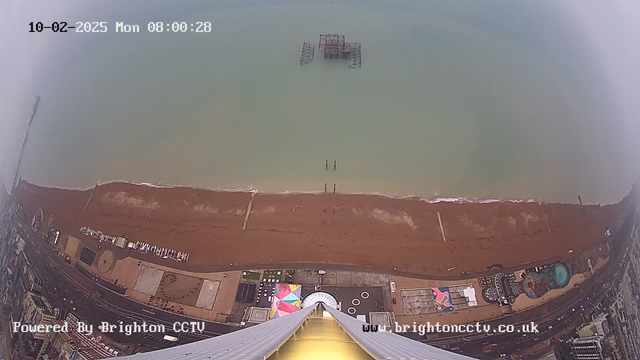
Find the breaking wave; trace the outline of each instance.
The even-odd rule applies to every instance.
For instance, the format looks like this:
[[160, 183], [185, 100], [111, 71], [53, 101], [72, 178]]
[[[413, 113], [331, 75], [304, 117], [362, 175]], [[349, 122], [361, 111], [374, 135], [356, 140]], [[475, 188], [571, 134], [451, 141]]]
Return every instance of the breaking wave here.
[[[295, 190], [276, 192], [260, 191], [252, 185], [245, 188], [221, 188], [197, 186], [165, 184], [133, 181], [114, 180], [102, 181], [96, 185], [123, 184], [127, 184], [146, 187], [164, 189], [170, 189], [177, 188], [219, 192], [250, 193], [256, 193], [276, 195], [301, 195], [303, 194], [316, 195], [324, 194], [324, 191], [299, 191]], [[378, 192], [339, 192], [340, 195], [370, 195], [402, 200], [415, 200], [433, 204], [434, 203], [478, 203], [482, 204], [493, 203], [503, 203], [507, 202], [514, 203], [535, 203], [539, 201], [533, 199], [508, 199], [504, 198], [492, 199], [486, 199], [471, 197], [439, 197], [427, 198], [416, 195], [401, 195], [392, 193]], [[90, 187], [82, 188], [53, 187], [65, 190], [76, 190], [85, 191], [92, 190], [94, 186]]]

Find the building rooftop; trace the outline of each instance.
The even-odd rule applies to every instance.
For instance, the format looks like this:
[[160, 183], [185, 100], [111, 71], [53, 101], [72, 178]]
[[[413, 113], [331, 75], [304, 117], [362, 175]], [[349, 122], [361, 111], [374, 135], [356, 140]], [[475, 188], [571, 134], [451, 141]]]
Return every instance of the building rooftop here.
[[33, 293], [29, 293], [34, 303], [38, 309], [40, 309], [43, 314], [48, 315], [52, 315], [52, 314], [49, 310], [45, 302], [40, 296]]
[[66, 333], [63, 333], [67, 341], [71, 345], [83, 356], [88, 359], [102, 359], [116, 356], [115, 353], [109, 351], [104, 343], [103, 343], [96, 338], [87, 336], [74, 330]]

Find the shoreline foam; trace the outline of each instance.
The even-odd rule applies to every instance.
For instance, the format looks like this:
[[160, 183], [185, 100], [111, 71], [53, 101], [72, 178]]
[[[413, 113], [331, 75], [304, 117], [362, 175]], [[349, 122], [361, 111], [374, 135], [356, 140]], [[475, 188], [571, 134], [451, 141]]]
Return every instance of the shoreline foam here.
[[[462, 204], [467, 203], [478, 204], [501, 203], [527, 203], [560, 204], [574, 205], [576, 203], [540, 201], [533, 199], [489, 198], [465, 197], [425, 197], [413, 194], [409, 195], [403, 195], [394, 193], [378, 192], [339, 192], [334, 195], [350, 195], [377, 196], [391, 199], [402, 200], [412, 200], [421, 201], [429, 204], [446, 203], [458, 203]], [[173, 184], [156, 184], [145, 182], [118, 180], [108, 180], [110, 181], [99, 182], [97, 186], [116, 184], [124, 184], [161, 189], [186, 189], [226, 193], [253, 193], [265, 195], [315, 195], [334, 194], [330, 192], [306, 190], [290, 190], [278, 192], [263, 191], [251, 185], [245, 188], [220, 188], [189, 185]], [[84, 188], [80, 187], [62, 187], [41, 185], [24, 181], [29, 184], [37, 187], [73, 191], [91, 191], [96, 185]], [[616, 202], [611, 203], [603, 203], [599, 205], [607, 205], [616, 204]], [[587, 205], [596, 205], [594, 204], [584, 204]]]

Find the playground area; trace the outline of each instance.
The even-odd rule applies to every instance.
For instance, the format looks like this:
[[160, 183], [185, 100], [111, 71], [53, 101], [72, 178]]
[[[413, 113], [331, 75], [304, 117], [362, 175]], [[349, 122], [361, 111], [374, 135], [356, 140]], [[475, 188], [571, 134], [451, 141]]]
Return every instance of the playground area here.
[[544, 271], [526, 273], [523, 280], [522, 285], [524, 292], [528, 297], [534, 299], [542, 296], [550, 290], [562, 288], [568, 284], [571, 277], [567, 266], [562, 263], [556, 263], [553, 267], [542, 270]]
[[477, 301], [475, 298], [475, 290], [473, 284], [465, 284], [465, 285], [434, 287], [430, 289], [413, 289], [401, 290], [401, 295], [404, 315], [415, 315], [441, 313], [467, 309], [472, 306], [477, 306]]

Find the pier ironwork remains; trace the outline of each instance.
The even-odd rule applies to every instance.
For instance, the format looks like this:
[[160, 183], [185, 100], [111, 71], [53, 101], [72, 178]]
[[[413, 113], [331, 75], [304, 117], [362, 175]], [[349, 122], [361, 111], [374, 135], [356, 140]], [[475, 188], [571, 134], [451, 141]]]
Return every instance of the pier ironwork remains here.
[[361, 48], [361, 44], [359, 43], [349, 43], [351, 51], [350, 52], [350, 57], [349, 55], [350, 62], [349, 67], [352, 68], [360, 68], [362, 65]]
[[349, 49], [346, 47], [345, 36], [340, 34], [321, 34], [319, 42], [319, 49], [323, 54], [324, 58], [340, 58], [347, 59], [349, 54]]
[[[319, 45], [318, 47], [324, 58], [335, 59], [349, 59], [349, 68], [359, 68], [362, 66], [361, 43], [353, 42], [346, 42], [346, 38], [345, 35], [339, 34], [321, 34], [319, 40]], [[304, 54], [305, 45], [303, 42], [303, 52]], [[301, 66], [303, 63], [301, 54], [301, 56]]]
[[309, 62], [313, 61], [314, 58], [315, 46], [314, 44], [306, 40], [304, 40], [302, 44], [302, 47], [300, 57], [300, 65], [308, 64]]

